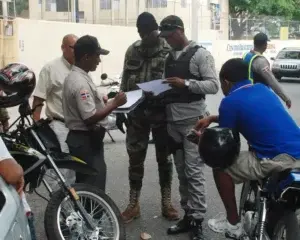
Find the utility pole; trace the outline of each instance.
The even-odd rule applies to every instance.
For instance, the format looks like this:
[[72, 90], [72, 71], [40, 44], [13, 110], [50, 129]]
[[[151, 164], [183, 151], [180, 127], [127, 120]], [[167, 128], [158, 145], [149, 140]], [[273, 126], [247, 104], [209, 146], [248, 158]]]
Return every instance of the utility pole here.
[[192, 9], [191, 14], [192, 12], [192, 18], [191, 16], [192, 21], [191, 28], [191, 36], [192, 40], [198, 42], [199, 36], [199, 12], [200, 0], [192, 0], [191, 5]]
[[[128, 26], [128, 2], [129, 1], [125, 0], [125, 26]], [[113, 6], [112, 7], [113, 9]]]
[[77, 9], [78, 11], [77, 5], [77, 1], [75, 0], [71, 0], [71, 21], [73, 22], [77, 22]]
[[42, 21], [44, 18], [46, 6], [46, 0], [41, 0], [41, 17]]
[[96, 22], [97, 17], [96, 16], [96, 4], [95, 0], [92, 0], [93, 11], [92, 9], [93, 16], [92, 19], [94, 25]]
[[3, 18], [4, 20], [8, 20], [8, 2], [11, 2], [11, 0], [2, 0], [2, 8]]

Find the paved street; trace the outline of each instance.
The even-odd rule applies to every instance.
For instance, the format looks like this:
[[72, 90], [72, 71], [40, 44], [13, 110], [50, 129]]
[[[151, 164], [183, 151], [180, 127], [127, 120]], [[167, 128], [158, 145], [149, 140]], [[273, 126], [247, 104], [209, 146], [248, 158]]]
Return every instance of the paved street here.
[[[150, 234], [154, 240], [162, 240], [166, 239], [175, 240], [185, 240], [189, 239], [187, 235], [179, 235], [175, 237], [168, 237], [166, 234], [166, 228], [172, 224], [164, 220], [160, 214], [160, 197], [158, 181], [157, 166], [155, 158], [155, 153], [152, 145], [150, 144], [145, 165], [146, 169], [141, 201], [141, 205], [142, 215], [140, 219], [135, 221], [127, 226], [127, 240], [139, 240], [141, 232], [146, 232]], [[122, 211], [127, 204], [129, 187], [128, 186], [128, 175], [127, 171], [128, 165], [128, 159], [124, 142], [125, 136], [118, 131], [113, 131], [111, 135], [116, 139], [116, 143], [111, 143], [110, 139], [106, 136], [105, 143], [105, 150], [106, 162], [108, 166], [108, 194], [117, 204]], [[208, 219], [225, 210], [222, 205], [212, 178], [211, 170], [207, 167], [205, 171], [207, 179], [207, 199], [208, 207], [206, 219], [204, 223], [204, 231], [208, 239], [218, 240], [226, 239], [221, 235], [215, 234], [208, 229], [207, 224]], [[36, 224], [39, 240], [45, 240], [43, 221], [44, 213], [46, 202], [35, 195], [30, 195], [29, 200], [36, 217]], [[292, 108], [291, 113], [300, 125], [300, 113], [299, 109], [300, 99], [300, 83], [282, 83], [284, 89], [288, 92], [292, 99]], [[212, 114], [217, 113], [218, 106], [223, 95], [219, 92], [218, 96], [208, 97], [208, 106]], [[179, 209], [179, 200], [177, 175], [175, 171], [173, 190], [173, 199], [175, 204]], [[15, 110], [10, 109], [12, 115], [17, 116]], [[239, 187], [236, 194], [239, 195]], [[42, 188], [39, 192], [43, 192]]]

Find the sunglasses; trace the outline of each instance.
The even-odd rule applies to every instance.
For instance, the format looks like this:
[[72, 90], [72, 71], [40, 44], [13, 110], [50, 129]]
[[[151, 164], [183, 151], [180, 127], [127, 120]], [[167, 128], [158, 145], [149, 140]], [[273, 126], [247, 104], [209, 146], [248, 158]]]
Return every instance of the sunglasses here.
[[159, 30], [162, 31], [172, 31], [178, 29], [183, 29], [183, 27], [178, 25], [170, 24], [164, 24], [160, 26], [159, 25]]

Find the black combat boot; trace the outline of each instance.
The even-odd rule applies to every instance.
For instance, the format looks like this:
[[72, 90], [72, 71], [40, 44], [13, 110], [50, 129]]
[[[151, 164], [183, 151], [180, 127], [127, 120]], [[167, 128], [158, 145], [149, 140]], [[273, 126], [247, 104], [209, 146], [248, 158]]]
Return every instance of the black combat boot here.
[[193, 240], [204, 240], [204, 238], [202, 226], [202, 220], [194, 220], [190, 221], [190, 239]]
[[183, 218], [178, 223], [174, 225], [169, 228], [168, 227], [167, 234], [169, 235], [173, 235], [177, 234], [184, 233], [188, 232], [191, 228], [190, 220], [189, 219], [187, 215], [185, 214]]

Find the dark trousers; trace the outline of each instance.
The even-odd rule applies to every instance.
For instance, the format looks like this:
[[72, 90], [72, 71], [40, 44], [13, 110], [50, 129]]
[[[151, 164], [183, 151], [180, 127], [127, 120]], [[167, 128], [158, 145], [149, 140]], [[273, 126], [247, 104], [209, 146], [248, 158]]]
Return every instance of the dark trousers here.
[[104, 152], [103, 139], [105, 135], [105, 128], [94, 131], [77, 131], [71, 130], [68, 134], [66, 142], [67, 142], [69, 148], [70, 154], [74, 156], [79, 158], [98, 171], [98, 175], [88, 175], [80, 173], [76, 173], [76, 183], [84, 183], [92, 185], [97, 187], [105, 192], [106, 184], [106, 177], [107, 169], [106, 164], [104, 158]]

